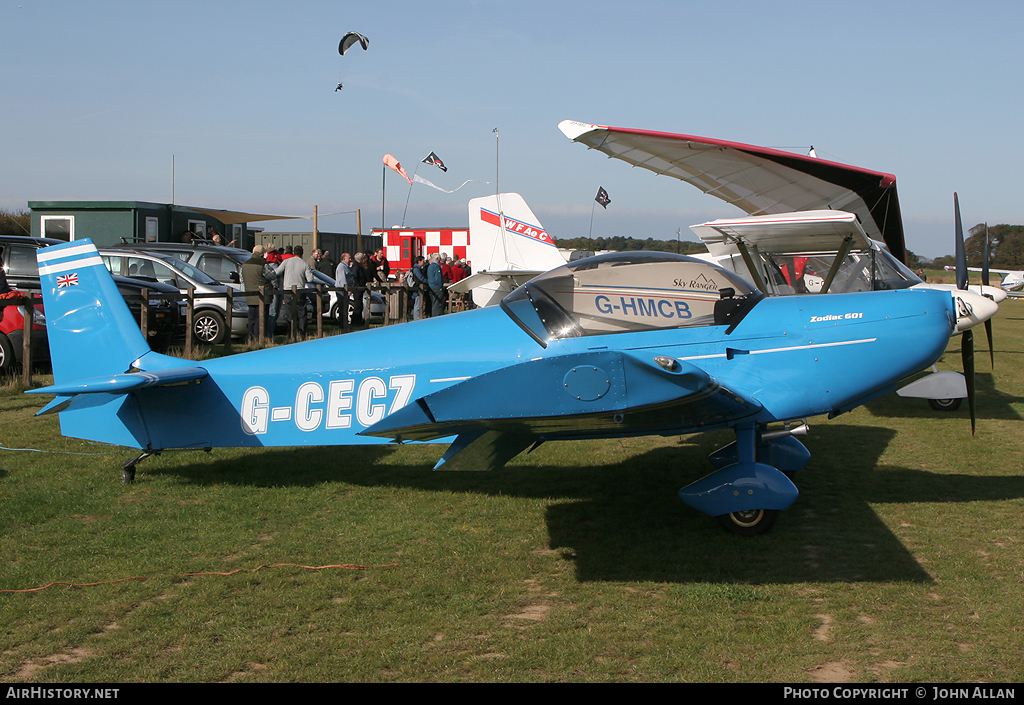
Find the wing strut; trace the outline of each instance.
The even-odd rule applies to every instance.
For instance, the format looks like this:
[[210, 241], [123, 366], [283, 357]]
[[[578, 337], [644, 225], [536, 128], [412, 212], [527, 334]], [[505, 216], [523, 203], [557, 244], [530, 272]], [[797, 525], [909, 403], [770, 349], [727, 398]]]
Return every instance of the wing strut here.
[[830, 286], [838, 272], [843, 261], [852, 247], [853, 243], [853, 239], [851, 235], [846, 235], [837, 254], [824, 282], [820, 293], [824, 294], [828, 293]]

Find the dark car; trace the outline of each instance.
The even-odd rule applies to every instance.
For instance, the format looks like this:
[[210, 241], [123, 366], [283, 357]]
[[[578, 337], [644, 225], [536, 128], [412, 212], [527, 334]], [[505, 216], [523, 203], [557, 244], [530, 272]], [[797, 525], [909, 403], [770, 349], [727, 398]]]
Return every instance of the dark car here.
[[[149, 281], [143, 281], [126, 277], [114, 276], [114, 280], [136, 320], [141, 320], [142, 306], [141, 292], [146, 289], [148, 314], [147, 329], [149, 345], [156, 350], [164, 350], [167, 346], [184, 341], [184, 316], [180, 313], [179, 292], [175, 287]], [[36, 250], [63, 242], [55, 239], [20, 236], [0, 236], [0, 257], [10, 286], [26, 292], [41, 294], [41, 288], [36, 259]], [[41, 341], [43, 359], [48, 359], [44, 328], [41, 334], [33, 338]], [[33, 359], [41, 359], [36, 357], [36, 342], [33, 346]], [[14, 355], [20, 359], [20, 343]]]

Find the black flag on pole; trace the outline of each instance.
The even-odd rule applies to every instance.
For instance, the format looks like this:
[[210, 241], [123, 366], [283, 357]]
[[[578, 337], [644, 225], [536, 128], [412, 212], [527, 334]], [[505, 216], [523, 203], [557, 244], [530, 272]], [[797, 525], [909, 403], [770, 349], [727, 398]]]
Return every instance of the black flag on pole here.
[[599, 187], [595, 200], [599, 204], [606, 209], [611, 200], [607, 192], [603, 187]]
[[441, 169], [442, 171], [447, 172], [447, 168], [439, 157], [432, 151], [427, 157], [421, 161], [426, 164], [435, 166]]

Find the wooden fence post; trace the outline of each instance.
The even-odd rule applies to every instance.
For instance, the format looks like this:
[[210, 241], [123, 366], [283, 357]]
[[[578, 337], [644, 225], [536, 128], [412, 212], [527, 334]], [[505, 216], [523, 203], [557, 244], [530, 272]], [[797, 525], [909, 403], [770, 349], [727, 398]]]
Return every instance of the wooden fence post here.
[[[296, 294], [297, 290], [297, 285], [291, 285], [291, 295], [289, 304], [291, 316], [290, 329], [290, 342], [294, 342], [297, 338], [297, 330], [298, 326], [297, 313], [298, 306]], [[305, 315], [305, 311], [303, 311], [303, 315]]]
[[231, 348], [233, 325], [233, 294], [234, 290], [229, 286], [226, 290], [226, 311], [225, 315], [226, 327], [226, 333], [224, 347], [224, 355], [231, 355]]
[[22, 382], [25, 387], [30, 387], [32, 378], [31, 373], [32, 364], [31, 347], [31, 337], [33, 326], [33, 319], [34, 307], [32, 299], [33, 297], [30, 292], [23, 300], [23, 308], [24, 312], [23, 321], [23, 340], [22, 363]]
[[258, 332], [259, 340], [259, 344], [261, 347], [265, 344], [266, 336], [266, 326], [267, 322], [266, 317], [265, 290], [266, 286], [262, 285], [258, 288], [259, 294], [259, 302], [258, 306], [259, 316]]
[[186, 293], [186, 330], [185, 353], [185, 358], [191, 358], [193, 351], [193, 335], [194, 291], [193, 287], [189, 286]]
[[148, 295], [148, 288], [143, 287], [140, 291], [141, 300], [140, 313], [140, 330], [144, 338], [148, 343], [148, 304], [149, 300]]
[[322, 305], [323, 285], [317, 284], [315, 288], [315, 306], [317, 322], [317, 338], [323, 338], [323, 318]]

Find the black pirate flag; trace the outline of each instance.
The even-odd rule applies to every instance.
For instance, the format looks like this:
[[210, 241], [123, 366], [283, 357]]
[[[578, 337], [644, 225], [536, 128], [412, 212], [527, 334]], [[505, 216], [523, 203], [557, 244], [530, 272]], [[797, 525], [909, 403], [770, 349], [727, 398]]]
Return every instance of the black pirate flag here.
[[421, 161], [426, 164], [435, 166], [441, 169], [442, 171], [447, 172], [447, 168], [437, 155], [433, 151]]

